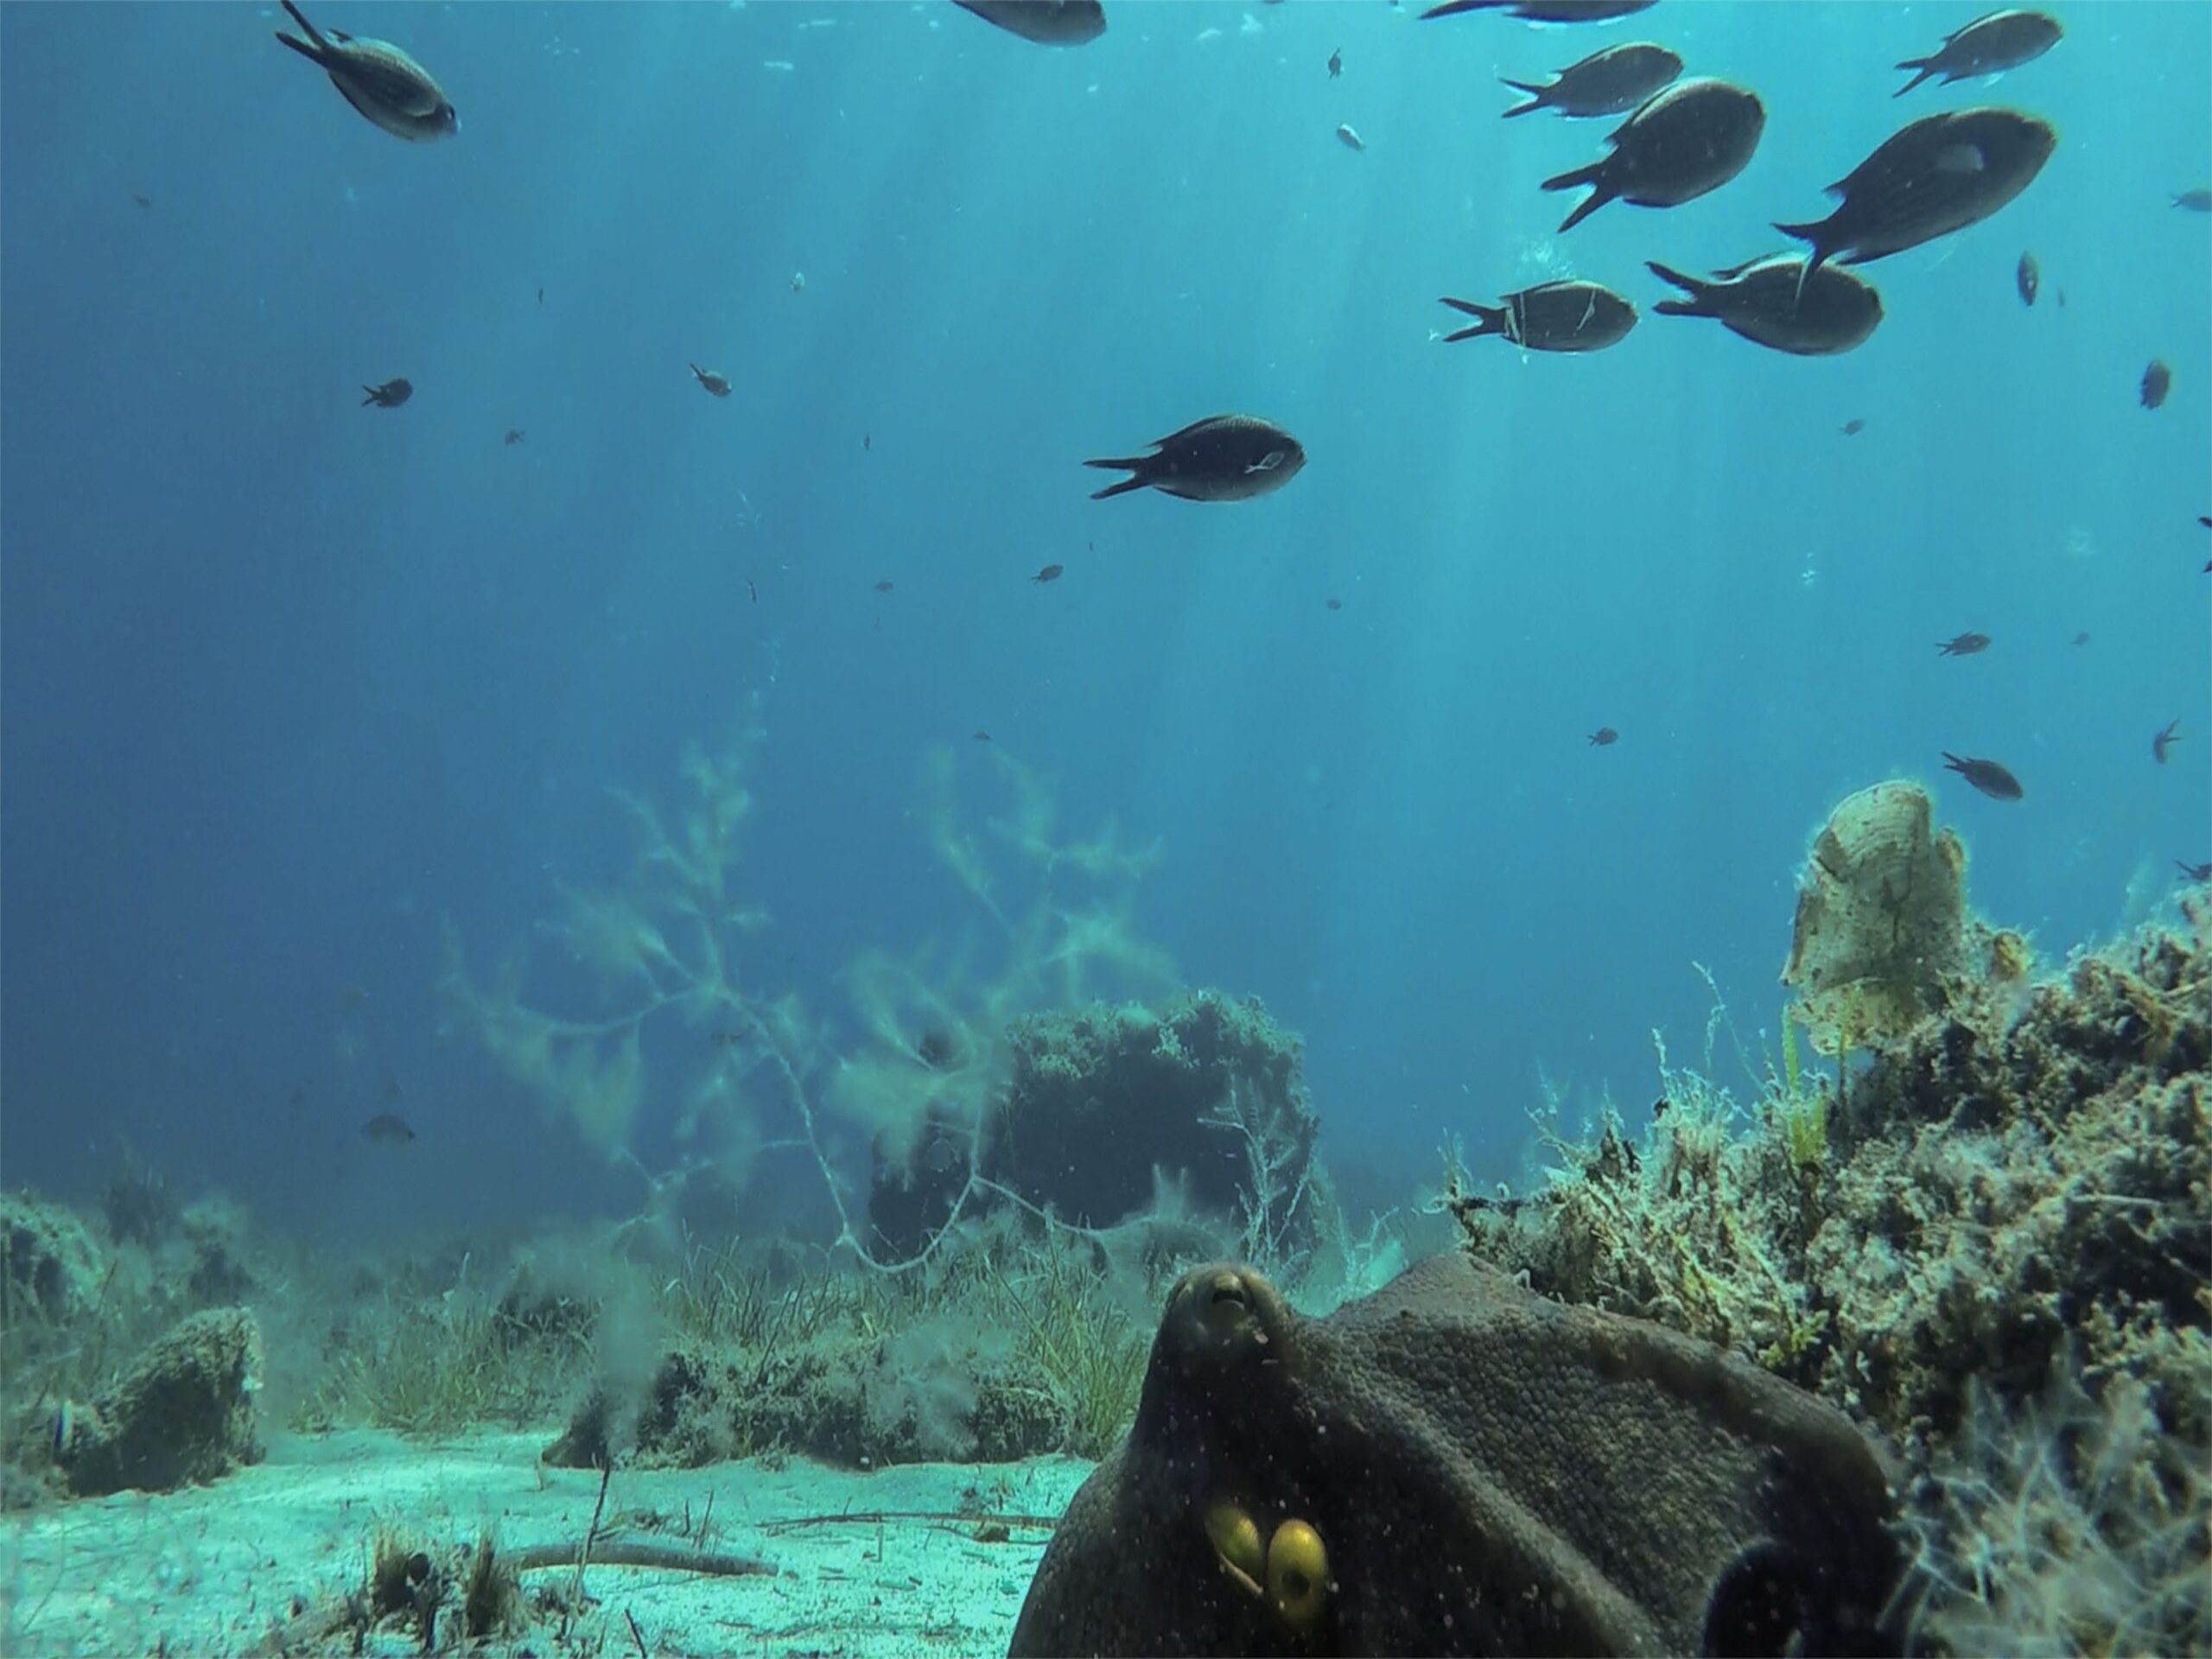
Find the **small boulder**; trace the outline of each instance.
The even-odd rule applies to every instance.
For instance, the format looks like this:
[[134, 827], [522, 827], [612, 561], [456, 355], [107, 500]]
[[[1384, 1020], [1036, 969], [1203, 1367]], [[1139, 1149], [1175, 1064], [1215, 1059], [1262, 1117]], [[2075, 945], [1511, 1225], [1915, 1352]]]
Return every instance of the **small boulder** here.
[[264, 1373], [262, 1338], [253, 1314], [241, 1306], [207, 1310], [186, 1319], [150, 1345], [120, 1380], [103, 1389], [89, 1406], [69, 1406], [56, 1437], [56, 1459], [73, 1491], [81, 1495], [102, 1495], [124, 1490], [167, 1491], [186, 1484], [210, 1482], [264, 1455], [255, 1433], [256, 1408]]

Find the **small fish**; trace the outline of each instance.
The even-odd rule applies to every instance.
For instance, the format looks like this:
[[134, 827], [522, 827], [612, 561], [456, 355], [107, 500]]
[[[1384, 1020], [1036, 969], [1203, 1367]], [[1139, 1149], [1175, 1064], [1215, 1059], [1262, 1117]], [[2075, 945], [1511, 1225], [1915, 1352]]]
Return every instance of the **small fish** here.
[[748, 576], [745, 580], [751, 602], [757, 605], [759, 601], [759, 594], [757, 586], [753, 580]]
[[1986, 650], [1992, 642], [1989, 636], [1979, 632], [1967, 632], [1936, 645], [1940, 655], [1963, 656], [1978, 654]]
[[1092, 499], [1102, 499], [1148, 486], [1183, 499], [1203, 502], [1225, 502], [1251, 499], [1281, 488], [1301, 470], [1306, 458], [1302, 444], [1280, 427], [1255, 416], [1232, 413], [1204, 418], [1154, 442], [1152, 455], [1087, 460], [1086, 467], [1130, 471], [1132, 476], [1092, 493]]
[[307, 38], [303, 39], [279, 30], [275, 37], [323, 69], [347, 102], [374, 125], [405, 141], [424, 142], [458, 133], [461, 125], [453, 106], [431, 75], [405, 52], [384, 41], [354, 38], [334, 29], [327, 36], [309, 23], [292, 0], [282, 0], [285, 10]]
[[1056, 581], [1064, 574], [1064, 565], [1055, 563], [1044, 565], [1031, 579], [1034, 584], [1046, 584]]
[[795, 271], [791, 278], [790, 286], [793, 293], [803, 293], [807, 288], [807, 279], [804, 271]]
[[397, 378], [378, 385], [364, 385], [362, 389], [365, 394], [361, 406], [375, 406], [386, 409], [397, 409], [409, 401], [413, 392], [411, 382], [404, 378]]
[[711, 1040], [715, 1046], [725, 1050], [737, 1046], [744, 1041], [746, 1033], [743, 1030], [735, 1028], [725, 1028], [711, 1033]]
[[1765, 114], [1760, 98], [1747, 89], [1708, 77], [1675, 82], [1642, 105], [1605, 138], [1611, 153], [1596, 162], [1548, 179], [1540, 187], [1548, 192], [1589, 187], [1591, 192], [1563, 220], [1559, 230], [1566, 232], [1613, 200], [1656, 209], [1675, 207], [1706, 195], [1734, 178], [1749, 163], [1763, 134]]
[[1943, 752], [1947, 769], [1957, 772], [1977, 791], [1994, 799], [2016, 801], [2024, 798], [2024, 789], [2015, 776], [2000, 763], [1986, 759], [1964, 758]]
[[153, 207], [153, 203], [149, 197], [142, 194], [133, 193], [131, 199], [141, 209], [149, 210]]
[[2039, 289], [2040, 276], [2038, 264], [2032, 251], [2023, 251], [2016, 266], [2016, 288], [2024, 306], [2033, 308]]
[[2212, 861], [2194, 864], [2180, 861], [2175, 861], [2177, 866], [2190, 880], [2199, 883], [2212, 882]]
[[889, 578], [878, 581], [874, 586], [874, 591], [880, 594], [888, 594], [893, 591], [894, 584]]
[[2075, 635], [2071, 642], [2074, 646], [2078, 647], [2085, 645], [2090, 642], [2091, 635], [2088, 631], [2080, 631]]
[[1507, 8], [1512, 16], [1536, 23], [1600, 22], [1623, 17], [1648, 8], [1656, 0], [1446, 0], [1421, 13], [1421, 21], [1483, 10]]
[[1333, 612], [1341, 610], [1343, 607], [1341, 599], [1332, 596], [1325, 600], [1325, 607]]
[[1866, 423], [1863, 418], [1853, 417], [1844, 423], [1840, 429], [1843, 435], [1851, 436], [1856, 435], [1864, 430]]
[[520, 429], [508, 429], [505, 434], [503, 441], [504, 444], [510, 447], [520, 444], [524, 441], [524, 433]]
[[1597, 283], [1581, 280], [1553, 281], [1504, 296], [1494, 307], [1445, 296], [1439, 302], [1477, 319], [1474, 325], [1444, 335], [1446, 343], [1495, 334], [1529, 350], [1564, 353], [1598, 351], [1619, 342], [1638, 321], [1634, 307], [1621, 296]]
[[1326, 63], [1329, 78], [1333, 79], [1340, 78], [1342, 72], [1342, 60], [1341, 48], [1333, 50]]
[[2171, 204], [2175, 208], [2202, 213], [2212, 213], [2212, 188], [2197, 188], [2171, 195]]
[[727, 397], [731, 394], [732, 387], [730, 381], [720, 372], [702, 368], [695, 363], [687, 365], [702, 388], [715, 397]]
[[864, 451], [872, 451], [872, 432], [864, 432], [863, 438], [863, 446]]
[[2162, 360], [2153, 359], [2145, 368], [2141, 379], [2139, 394], [2141, 406], [2147, 410], [2154, 410], [2161, 407], [2167, 398], [2171, 385], [2171, 371]]
[[1648, 41], [1607, 48], [1562, 69], [1546, 85], [1500, 78], [1503, 84], [1526, 95], [1526, 100], [1503, 112], [1507, 119], [1548, 109], [1567, 118], [1584, 118], [1629, 113], [1681, 75], [1683, 65], [1679, 54]]
[[537, 301], [538, 305], [542, 307], [544, 302], [544, 289], [540, 285], [537, 290]]
[[1618, 741], [1619, 734], [1616, 729], [1605, 725], [1587, 736], [1588, 745], [1598, 747], [1611, 747]]
[[2170, 722], [2154, 735], [2152, 746], [2154, 759], [2158, 765], [2164, 765], [2168, 758], [2168, 753], [2172, 744], [2179, 740], [2178, 728], [2180, 723], [2177, 719]]
[[971, 735], [974, 741], [984, 743], [988, 743], [993, 741], [991, 734], [988, 731], [979, 728]]
[[1917, 73], [1892, 96], [1901, 97], [1939, 73], [1946, 84], [1999, 73], [2016, 67], [2046, 54], [2063, 37], [2063, 28], [2054, 18], [2032, 10], [2008, 9], [1988, 13], [1946, 36], [1940, 49], [1926, 57], [1903, 60], [1896, 67]]
[[1837, 355], [1854, 349], [1867, 340], [1883, 320], [1884, 309], [1879, 293], [1862, 277], [1827, 266], [1808, 274], [1805, 260], [1794, 255], [1773, 254], [1699, 278], [1654, 261], [1646, 263], [1652, 273], [1683, 292], [1654, 304], [1656, 315], [1711, 318], [1740, 337], [1767, 348], [1798, 356]]
[[372, 1145], [397, 1147], [413, 1141], [416, 1137], [415, 1132], [403, 1117], [392, 1112], [381, 1112], [370, 1118], [363, 1127], [361, 1135]]
[[1336, 137], [1348, 148], [1357, 151], [1364, 151], [1368, 146], [1361, 137], [1349, 124], [1338, 125], [1336, 130]]

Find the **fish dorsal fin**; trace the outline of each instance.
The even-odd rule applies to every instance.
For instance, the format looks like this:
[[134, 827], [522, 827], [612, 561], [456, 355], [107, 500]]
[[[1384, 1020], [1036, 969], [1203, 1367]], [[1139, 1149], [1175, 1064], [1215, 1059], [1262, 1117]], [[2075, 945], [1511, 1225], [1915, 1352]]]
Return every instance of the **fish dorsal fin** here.
[[1155, 448], [1163, 447], [1191, 435], [1204, 429], [1232, 418], [1224, 415], [1216, 415], [1196, 421], [1160, 439], [1154, 441]]
[[1713, 272], [1713, 280], [1724, 282], [1736, 280], [1755, 267], [1770, 261], [1790, 257], [1790, 250], [1777, 250], [1756, 257], [1728, 268], [1718, 269]]

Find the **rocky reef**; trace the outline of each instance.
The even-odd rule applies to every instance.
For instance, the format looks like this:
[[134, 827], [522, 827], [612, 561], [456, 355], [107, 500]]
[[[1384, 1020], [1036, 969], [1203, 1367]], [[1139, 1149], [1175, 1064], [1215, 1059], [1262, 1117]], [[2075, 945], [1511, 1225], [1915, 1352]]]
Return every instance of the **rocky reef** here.
[[1833, 1072], [1802, 1060], [1793, 1028], [1745, 1109], [1702, 1072], [1662, 1065], [1662, 1093], [1648, 1122], [1633, 1128], [1611, 1111], [1582, 1140], [1549, 1135], [1550, 1171], [1534, 1193], [1479, 1192], [1456, 1178], [1446, 1198], [1472, 1251], [1556, 1300], [1646, 1317], [1729, 1349], [1842, 1408], [1895, 1450], [1919, 1542], [1921, 1639], [1955, 1650], [2204, 1650], [2212, 1645], [2212, 1599], [2202, 1570], [2212, 1515], [2212, 1334], [2211, 969], [2205, 895], [2184, 895], [2169, 918], [2039, 976], [2019, 936], [1981, 923], [1966, 909], [1964, 849], [1931, 821], [1918, 785], [1895, 782], [1845, 803], [1808, 859], [1788, 979], [1807, 998], [1797, 1021], [1837, 1061]]

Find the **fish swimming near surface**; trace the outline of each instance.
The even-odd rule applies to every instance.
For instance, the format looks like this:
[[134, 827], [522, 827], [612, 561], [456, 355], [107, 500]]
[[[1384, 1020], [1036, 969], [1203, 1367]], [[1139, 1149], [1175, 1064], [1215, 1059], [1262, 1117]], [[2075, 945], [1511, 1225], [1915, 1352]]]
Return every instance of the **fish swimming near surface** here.
[[1611, 200], [1653, 208], [1678, 206], [1715, 190], [1741, 172], [1756, 149], [1764, 126], [1764, 108], [1755, 92], [1710, 77], [1675, 82], [1645, 102], [1606, 138], [1612, 153], [1598, 162], [1544, 181], [1541, 188], [1555, 192], [1588, 186], [1592, 193], [1564, 219], [1560, 231], [1568, 231]]
[[1445, 0], [1421, 13], [1422, 21], [1483, 10], [1508, 10], [1512, 16], [1536, 23], [1605, 22], [1648, 9], [1656, 0]]
[[1342, 72], [1342, 60], [1341, 48], [1333, 50], [1326, 63], [1329, 78], [1333, 79], [1340, 78]]
[[1364, 151], [1367, 148], [1365, 142], [1355, 130], [1346, 123], [1336, 128], [1336, 135], [1345, 146], [1356, 151]]
[[1526, 95], [1526, 100], [1503, 111], [1507, 119], [1548, 109], [1567, 118], [1587, 118], [1628, 113], [1680, 77], [1683, 66], [1681, 57], [1666, 48], [1648, 42], [1636, 42], [1604, 48], [1558, 72], [1550, 83], [1536, 84], [1501, 77], [1503, 85]]
[[1619, 734], [1615, 728], [1606, 725], [1589, 734], [1586, 741], [1591, 747], [1610, 747], [1617, 743]]
[[1938, 643], [1936, 648], [1940, 655], [1963, 656], [1979, 654], [1987, 650], [1992, 642], [1990, 637], [1983, 633], [1969, 632], [1961, 633], [1947, 641]]
[[2024, 306], [2033, 308], [2039, 289], [2040, 277], [2038, 264], [2031, 251], [2023, 251], [2016, 266], [2016, 289]]
[[2013, 801], [2024, 798], [2024, 789], [2013, 773], [2001, 764], [1992, 760], [1961, 757], [1944, 752], [1946, 769], [1957, 772], [1977, 791], [1994, 799]]
[[1339, 611], [1343, 608], [1341, 600], [1337, 597], [1332, 596], [1325, 599], [1325, 603], [1326, 608], [1332, 612]]
[[1855, 436], [1865, 429], [1866, 423], [1862, 418], [1854, 417], [1847, 421], [1840, 429], [1844, 436]]
[[731, 382], [720, 372], [705, 369], [694, 363], [687, 365], [702, 388], [715, 397], [726, 397], [732, 394]]
[[1631, 330], [1638, 319], [1635, 308], [1625, 298], [1596, 283], [1563, 279], [1506, 295], [1494, 307], [1446, 296], [1440, 302], [1477, 319], [1476, 324], [1445, 335], [1446, 342], [1495, 335], [1531, 350], [1560, 353], [1592, 352], [1616, 344]]
[[881, 579], [874, 584], [874, 589], [877, 594], [887, 594], [894, 590], [894, 582], [889, 579]]
[[2071, 643], [2074, 646], [2078, 647], [2085, 645], [2090, 642], [2091, 635], [2088, 631], [2080, 631], [2073, 638]]
[[2007, 9], [1988, 13], [1948, 35], [1937, 51], [1924, 58], [1904, 60], [1896, 67], [1917, 73], [1892, 96], [1901, 97], [1938, 74], [1946, 83], [2000, 73], [2020, 66], [2045, 54], [2063, 38], [2063, 26], [2045, 13], [2023, 9]]
[[2171, 205], [2175, 208], [2202, 213], [2212, 213], [2212, 188], [2198, 188], [2171, 194]]
[[954, 0], [962, 8], [1002, 29], [1036, 44], [1049, 46], [1080, 46], [1104, 33], [1106, 22], [1101, 0]]
[[1129, 470], [1134, 475], [1092, 493], [1092, 499], [1103, 499], [1147, 486], [1193, 502], [1229, 502], [1255, 499], [1281, 488], [1304, 467], [1306, 454], [1295, 438], [1274, 423], [1249, 415], [1230, 414], [1205, 417], [1155, 442], [1151, 456], [1086, 460], [1086, 467]]
[[1035, 584], [1047, 584], [1058, 580], [1064, 573], [1064, 565], [1055, 563], [1044, 565], [1031, 579]]
[[524, 434], [520, 429], [510, 429], [505, 432], [503, 441], [504, 444], [510, 447], [520, 444], [524, 441]]
[[1887, 139], [1845, 178], [1827, 188], [1840, 203], [1826, 219], [1776, 226], [1813, 245], [1808, 274], [1831, 260], [1856, 266], [1907, 250], [1987, 219], [2018, 195], [2038, 175], [2056, 145], [2056, 132], [2048, 123], [2008, 108], [1984, 107], [1935, 115], [1913, 122]]
[[2153, 359], [2146, 367], [2142, 376], [2139, 391], [2139, 402], [2144, 409], [2156, 410], [2167, 400], [2171, 384], [2171, 371], [2162, 360]]
[[404, 1119], [396, 1113], [381, 1112], [372, 1116], [364, 1124], [361, 1134], [372, 1145], [393, 1147], [404, 1145], [416, 1139], [416, 1133]]
[[2154, 735], [2152, 746], [2154, 759], [2159, 766], [2166, 763], [2171, 746], [2179, 740], [2179, 721], [2176, 720], [2170, 722]]
[[365, 395], [361, 407], [374, 405], [380, 408], [395, 409], [406, 404], [412, 396], [413, 389], [410, 381], [404, 378], [396, 378], [380, 385], [362, 386]]
[[435, 79], [408, 54], [387, 41], [354, 38], [335, 29], [325, 35], [310, 24], [292, 0], [283, 0], [283, 8], [306, 38], [278, 30], [276, 38], [324, 70], [334, 85], [359, 112], [382, 130], [409, 142], [425, 142], [459, 133], [458, 115]]
[[[1646, 262], [1654, 275], [1683, 290], [1686, 297], [1663, 299], [1652, 308], [1658, 315], [1712, 318], [1752, 343], [1796, 356], [1824, 356], [1848, 352], [1866, 341], [1884, 319], [1880, 294], [1863, 278], [1830, 266], [1807, 278], [1802, 255], [1775, 254], [1715, 273], [1711, 279], [1698, 279], [1656, 262]], [[1847, 436], [1864, 429], [1862, 420], [1845, 423]]]

